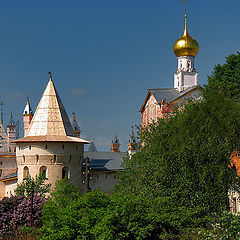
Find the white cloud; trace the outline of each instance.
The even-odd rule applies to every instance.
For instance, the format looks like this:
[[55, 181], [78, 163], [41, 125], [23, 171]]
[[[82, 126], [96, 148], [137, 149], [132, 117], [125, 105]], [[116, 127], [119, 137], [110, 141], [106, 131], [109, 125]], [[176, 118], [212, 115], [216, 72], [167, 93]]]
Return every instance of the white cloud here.
[[99, 123], [100, 128], [108, 128], [112, 126], [112, 120], [104, 120]]
[[89, 94], [84, 90], [80, 88], [74, 88], [76, 89], [72, 89], [70, 92], [70, 95], [75, 96], [79, 95], [82, 96]]
[[25, 95], [23, 93], [16, 91], [17, 92], [13, 92], [6, 95], [6, 98], [9, 100], [17, 100], [25, 98]]

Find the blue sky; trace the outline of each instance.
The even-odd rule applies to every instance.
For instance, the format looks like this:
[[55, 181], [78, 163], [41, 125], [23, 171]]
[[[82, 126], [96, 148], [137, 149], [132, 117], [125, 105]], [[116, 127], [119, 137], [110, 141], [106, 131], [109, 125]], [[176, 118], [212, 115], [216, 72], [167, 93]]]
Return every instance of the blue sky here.
[[[45, 0], [39, 1], [27, 0], [0, 1], [0, 100], [4, 102], [4, 125], [8, 121], [11, 111], [16, 119], [22, 120], [22, 113], [28, 95], [33, 109], [35, 110], [48, 81], [48, 72], [52, 71], [54, 82], [70, 118], [74, 111], [82, 131], [82, 137], [89, 139], [93, 134], [97, 150], [106, 151], [110, 149], [109, 145], [116, 131], [121, 143], [121, 150], [126, 151], [131, 125], [140, 124], [140, 115], [139, 110], [145, 98], [148, 88], [173, 87], [173, 75], [176, 69], [177, 61], [172, 49], [174, 42], [182, 34], [184, 26], [184, 4], [179, 0], [164, 1], [158, 0]], [[196, 68], [199, 73], [199, 81], [201, 85], [205, 84], [215, 65], [225, 61], [225, 56], [239, 51], [240, 43], [239, 13], [240, 1], [233, 0], [223, 1], [192, 0], [188, 5], [188, 27], [190, 35], [197, 40], [200, 46], [200, 51], [195, 60]]]

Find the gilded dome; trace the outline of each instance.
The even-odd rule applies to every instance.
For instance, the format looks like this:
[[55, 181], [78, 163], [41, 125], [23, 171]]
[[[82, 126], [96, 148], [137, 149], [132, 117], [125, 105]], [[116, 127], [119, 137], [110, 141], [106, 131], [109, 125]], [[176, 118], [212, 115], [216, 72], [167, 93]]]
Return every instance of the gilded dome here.
[[187, 17], [185, 14], [185, 27], [183, 35], [176, 41], [173, 48], [174, 52], [177, 57], [186, 56], [196, 56], [199, 50], [199, 46], [196, 40], [192, 38], [189, 34], [187, 30]]

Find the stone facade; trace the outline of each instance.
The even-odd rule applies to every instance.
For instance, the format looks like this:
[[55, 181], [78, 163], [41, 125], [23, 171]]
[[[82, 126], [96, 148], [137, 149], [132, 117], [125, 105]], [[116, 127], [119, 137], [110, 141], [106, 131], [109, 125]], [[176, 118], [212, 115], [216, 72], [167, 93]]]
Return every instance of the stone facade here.
[[56, 180], [65, 177], [69, 178], [75, 186], [81, 188], [81, 170], [83, 155], [83, 144], [79, 143], [67, 143], [63, 142], [59, 143], [55, 142], [47, 142], [45, 143], [41, 142], [37, 143], [18, 143], [17, 148], [17, 152], [16, 157], [18, 168], [18, 183], [22, 182], [23, 179], [29, 175], [33, 177], [39, 174], [44, 172], [46, 179], [46, 183], [50, 183], [53, 187]]

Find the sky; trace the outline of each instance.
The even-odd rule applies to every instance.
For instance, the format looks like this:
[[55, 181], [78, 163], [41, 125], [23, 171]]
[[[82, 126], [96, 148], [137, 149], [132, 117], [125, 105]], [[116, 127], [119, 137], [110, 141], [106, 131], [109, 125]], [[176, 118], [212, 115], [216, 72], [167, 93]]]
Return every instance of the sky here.
[[[15, 120], [20, 120], [23, 129], [22, 113], [26, 104], [26, 97], [29, 97], [32, 108], [35, 110], [49, 79], [48, 72], [52, 71], [54, 83], [67, 112], [71, 120], [74, 111], [81, 130], [81, 137], [88, 140], [92, 134], [96, 146], [99, 151], [109, 151], [111, 142], [116, 132], [121, 144], [120, 151], [126, 151], [131, 127], [140, 124], [140, 108], [143, 103], [149, 88], [163, 88], [173, 87], [173, 75], [177, 67], [177, 59], [173, 52], [173, 44], [182, 34], [184, 27], [184, 3], [180, 0], [43, 0], [39, 1], [27, 0], [0, 0], [0, 101], [4, 102], [3, 110], [4, 114], [4, 126], [8, 123], [11, 111]], [[224, 63], [225, 57], [232, 53], [236, 53], [240, 48], [240, 17], [239, 13], [240, 1], [234, 0], [205, 0], [199, 1], [193, 0], [188, 3], [188, 29], [191, 36], [199, 42], [200, 50], [195, 60], [195, 67], [199, 74], [199, 85], [207, 84], [207, 76], [211, 74], [215, 65]]]

